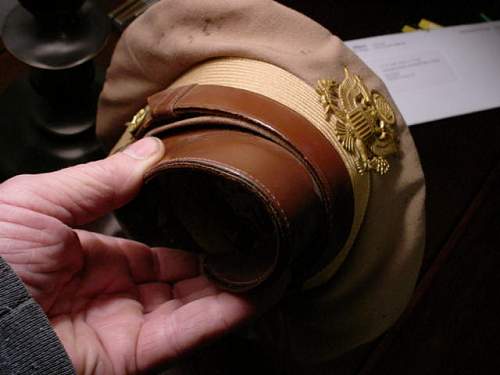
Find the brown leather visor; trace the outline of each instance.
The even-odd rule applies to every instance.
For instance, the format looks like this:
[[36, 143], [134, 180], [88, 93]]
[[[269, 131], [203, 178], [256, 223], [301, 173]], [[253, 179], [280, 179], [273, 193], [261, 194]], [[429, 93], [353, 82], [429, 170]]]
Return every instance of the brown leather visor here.
[[164, 143], [166, 151], [164, 158], [147, 173], [144, 187], [135, 200], [118, 213], [131, 236], [152, 245], [178, 248], [203, 254], [202, 266], [204, 273], [222, 287], [235, 291], [246, 291], [278, 276], [287, 268], [292, 268], [294, 280], [299, 284], [334, 258], [345, 243], [352, 225], [353, 211], [353, 195], [348, 172], [331, 144], [306, 120], [292, 110], [266, 97], [241, 89], [210, 85], [192, 85], [166, 90], [151, 97], [147, 121], [133, 135], [137, 138], [150, 135], [158, 136]]

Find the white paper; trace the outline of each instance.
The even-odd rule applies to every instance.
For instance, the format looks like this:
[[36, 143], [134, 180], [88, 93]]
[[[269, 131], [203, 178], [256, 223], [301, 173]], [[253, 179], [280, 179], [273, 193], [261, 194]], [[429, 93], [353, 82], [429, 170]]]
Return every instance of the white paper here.
[[384, 81], [407, 123], [411, 125], [497, 107], [500, 107], [500, 21], [449, 27], [436, 30], [394, 34], [348, 41], [345, 43]]

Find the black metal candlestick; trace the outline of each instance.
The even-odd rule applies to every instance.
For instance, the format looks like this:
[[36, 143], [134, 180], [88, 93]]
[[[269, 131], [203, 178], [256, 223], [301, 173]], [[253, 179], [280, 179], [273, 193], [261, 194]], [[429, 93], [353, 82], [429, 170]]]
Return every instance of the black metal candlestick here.
[[94, 135], [94, 124], [97, 99], [102, 83], [102, 74], [96, 73], [92, 60], [104, 47], [109, 31], [109, 19], [92, 1], [78, 0], [19, 0], [21, 5], [13, 9], [5, 21], [2, 36], [6, 49], [18, 59], [31, 67], [29, 75], [17, 81], [7, 89], [0, 99], [0, 179], [20, 173], [33, 173], [52, 170], [99, 157], [102, 153]]

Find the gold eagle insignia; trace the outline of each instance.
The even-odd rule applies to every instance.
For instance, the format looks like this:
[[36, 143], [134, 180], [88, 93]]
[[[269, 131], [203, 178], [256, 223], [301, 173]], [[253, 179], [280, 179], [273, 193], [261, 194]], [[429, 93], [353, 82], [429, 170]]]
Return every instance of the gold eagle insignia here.
[[390, 167], [386, 157], [398, 152], [398, 139], [395, 128], [396, 120], [395, 114], [388, 101], [376, 90], [369, 91], [358, 75], [352, 74], [346, 66], [344, 69], [345, 79], [339, 84], [332, 80], [319, 80], [316, 91], [320, 96], [320, 101], [324, 108], [327, 121], [333, 121], [336, 136], [345, 150], [354, 156], [357, 171], [361, 174], [372, 170], [381, 175], [387, 174]]

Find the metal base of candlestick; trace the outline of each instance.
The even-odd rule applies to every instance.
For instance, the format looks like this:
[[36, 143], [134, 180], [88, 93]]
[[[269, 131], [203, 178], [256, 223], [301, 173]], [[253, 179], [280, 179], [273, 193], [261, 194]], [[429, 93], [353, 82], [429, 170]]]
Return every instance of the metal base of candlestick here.
[[20, 60], [33, 67], [44, 69], [62, 69], [74, 67], [92, 59], [101, 51], [108, 37], [110, 29], [110, 22], [105, 13], [95, 6], [91, 1], [87, 1], [75, 15], [53, 20], [52, 23], [43, 23], [40, 19], [36, 19], [33, 15], [21, 6], [15, 7], [7, 17], [2, 32], [2, 39], [7, 50]]
[[98, 159], [105, 156], [100, 144], [96, 139], [93, 122], [95, 117], [95, 112], [92, 114], [86, 113], [82, 117], [75, 113], [70, 119], [59, 116], [56, 108], [52, 110], [42, 106], [43, 110], [39, 110], [41, 98], [33, 90], [29, 81], [29, 77], [25, 76], [12, 84], [0, 97], [0, 181], [18, 174], [47, 172], [56, 170], [76, 164]]

